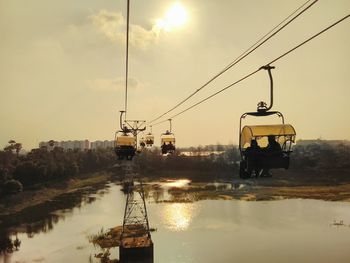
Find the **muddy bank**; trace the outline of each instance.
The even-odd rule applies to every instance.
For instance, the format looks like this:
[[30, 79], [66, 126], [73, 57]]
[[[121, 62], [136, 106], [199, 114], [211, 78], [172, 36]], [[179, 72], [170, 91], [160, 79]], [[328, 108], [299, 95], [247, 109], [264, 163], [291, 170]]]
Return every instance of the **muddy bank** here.
[[[123, 230], [123, 226], [117, 226], [112, 228], [111, 228], [106, 231], [101, 230], [100, 232], [95, 235], [89, 236], [89, 242], [90, 242], [101, 247], [102, 249], [116, 247], [120, 246], [121, 242], [121, 237]], [[147, 236], [147, 232], [145, 227], [143, 225], [137, 224], [133, 224], [135, 225], [129, 225], [125, 226], [124, 232], [123, 235], [124, 239], [126, 238]], [[157, 230], [153, 228], [149, 228], [150, 232], [153, 232]]]
[[[331, 201], [350, 201], [350, 177], [346, 171], [324, 171], [321, 173], [316, 171], [274, 170], [272, 177], [266, 178], [253, 178], [246, 180], [225, 173], [211, 176], [206, 173], [199, 173], [195, 171], [179, 172], [169, 172], [150, 175], [148, 174], [143, 175], [145, 182], [149, 182], [145, 186], [146, 196], [153, 197], [155, 202], [189, 202], [207, 199], [227, 199], [258, 200], [273, 200], [287, 198], [307, 198]], [[3, 217], [15, 214], [47, 202], [49, 202], [61, 195], [77, 191], [81, 191], [87, 188], [99, 185], [102, 187], [108, 182], [118, 182], [122, 179], [122, 175], [117, 175], [116, 171], [104, 171], [100, 172], [82, 175], [64, 182], [54, 183], [48, 185], [30, 189], [16, 195], [7, 197], [0, 199], [0, 222]], [[170, 187], [168, 190], [170, 198], [166, 200], [159, 199], [160, 190], [159, 185], [154, 181], [163, 182], [169, 179], [178, 179], [181, 178], [187, 178], [191, 183], [185, 187]]]
[[261, 201], [287, 199], [293, 198], [316, 199], [328, 201], [350, 201], [350, 177], [347, 172], [342, 170], [336, 171], [324, 171], [321, 173], [317, 171], [273, 170], [273, 177], [261, 178], [253, 178], [245, 180], [235, 177], [219, 180], [215, 183], [204, 180], [202, 182], [192, 181], [186, 185], [180, 187], [176, 186], [168, 188], [169, 198], [165, 199], [160, 198], [163, 194], [160, 185], [150, 183], [145, 190], [150, 192], [156, 202], [190, 202], [209, 199], [232, 199], [252, 201]]
[[245, 182], [227, 183], [221, 183], [218, 187], [212, 184], [202, 183], [192, 183], [185, 187], [173, 187], [168, 190], [169, 197], [166, 199], [159, 198], [159, 190], [149, 190], [150, 195], [156, 203], [167, 202], [173, 202], [180, 203], [193, 202], [203, 200], [231, 200], [262, 201], [276, 200], [296, 198], [311, 199], [315, 199], [329, 201], [350, 201], [350, 184], [345, 184], [333, 186], [321, 186], [317, 185], [313, 186], [286, 186], [282, 187], [276, 186], [263, 186], [251, 181], [243, 181]]
[[0, 199], [0, 219], [4, 217], [9, 215], [18, 213], [28, 208], [37, 206], [46, 202], [50, 202], [57, 197], [64, 194], [70, 193], [99, 185], [103, 185], [108, 182], [118, 180], [115, 175], [111, 172], [98, 172], [96, 173], [86, 174], [70, 179], [67, 181], [48, 184], [44, 186], [39, 186], [24, 191], [16, 195], [8, 196]]

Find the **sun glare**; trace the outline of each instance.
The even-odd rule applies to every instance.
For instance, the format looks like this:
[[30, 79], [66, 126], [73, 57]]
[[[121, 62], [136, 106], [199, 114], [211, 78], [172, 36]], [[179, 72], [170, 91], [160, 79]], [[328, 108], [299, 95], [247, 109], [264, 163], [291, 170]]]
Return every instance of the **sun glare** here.
[[177, 187], [179, 188], [187, 186], [191, 181], [187, 179], [180, 179], [178, 180], [167, 180], [164, 184], [165, 187]]
[[164, 18], [158, 19], [156, 22], [156, 26], [161, 29], [163, 29], [166, 31], [170, 31], [176, 28], [177, 28], [181, 27], [185, 25], [188, 19], [188, 15], [186, 9], [181, 3], [177, 2], [171, 6], [165, 14]]
[[190, 225], [190, 224], [197, 212], [198, 208], [198, 206], [192, 203], [173, 203], [168, 205], [164, 208], [162, 217], [168, 229], [175, 231], [183, 231], [187, 229]]

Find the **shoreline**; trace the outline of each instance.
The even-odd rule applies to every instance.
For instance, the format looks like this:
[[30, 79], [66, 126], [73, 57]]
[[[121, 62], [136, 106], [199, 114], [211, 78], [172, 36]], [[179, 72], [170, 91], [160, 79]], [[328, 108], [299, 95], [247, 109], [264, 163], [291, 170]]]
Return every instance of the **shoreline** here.
[[[179, 196], [189, 192], [196, 192], [196, 199], [193, 201], [206, 200], [233, 200], [256, 201], [272, 201], [290, 199], [309, 199], [327, 201], [333, 201], [350, 202], [350, 183], [346, 184], [333, 186], [288, 186], [284, 187], [270, 186], [261, 186], [249, 184], [236, 184], [237, 189], [223, 190], [201, 190], [197, 191], [196, 188], [187, 190], [177, 190], [173, 191], [173, 194]], [[170, 202], [187, 201], [180, 198]]]
[[[183, 179], [188, 179], [192, 181], [188, 188], [178, 188], [170, 189], [175, 198], [169, 202], [182, 202], [187, 201], [175, 197], [188, 193], [196, 192], [196, 197], [195, 201], [209, 199], [259, 201], [264, 201], [296, 198], [309, 199], [314, 199], [328, 201], [350, 201], [350, 179], [344, 174], [338, 177], [331, 176], [335, 172], [317, 177], [312, 173], [303, 172], [302, 176], [300, 172], [290, 171], [281, 172], [277, 171], [272, 177], [266, 178], [253, 178], [246, 180], [241, 179], [236, 176], [230, 177], [225, 171], [220, 175], [207, 176], [211, 174], [207, 172], [180, 171], [160, 172], [151, 175], [147, 174], [142, 175], [144, 182], [152, 184], [152, 182], [159, 181]], [[0, 223], [4, 217], [20, 213], [25, 210], [47, 203], [62, 195], [75, 192], [87, 188], [92, 188], [99, 185], [104, 185], [109, 182], [113, 182], [120, 181], [121, 177], [116, 172], [108, 171], [97, 172], [80, 175], [62, 182], [54, 182], [33, 187], [18, 194], [0, 199]], [[230, 184], [232, 185], [230, 189], [222, 189], [206, 188], [207, 185], [214, 182]]]
[[98, 172], [83, 174], [69, 179], [65, 181], [59, 182], [52, 182], [45, 185], [37, 185], [28, 189], [23, 191], [16, 195], [7, 196], [1, 199], [0, 200], [0, 223], [2, 217], [5, 217], [22, 212], [26, 209], [40, 205], [50, 201], [64, 194], [72, 193], [80, 190], [84, 188], [89, 188], [101, 184], [105, 184], [109, 182], [117, 179], [117, 176], [110, 172], [102, 171], [103, 172]]

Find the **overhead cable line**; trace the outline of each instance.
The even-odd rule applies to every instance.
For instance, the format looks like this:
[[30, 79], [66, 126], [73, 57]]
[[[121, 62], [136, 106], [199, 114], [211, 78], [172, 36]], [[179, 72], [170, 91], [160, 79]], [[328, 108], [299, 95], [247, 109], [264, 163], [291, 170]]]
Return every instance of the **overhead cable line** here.
[[318, 36], [327, 31], [338, 24], [350, 17], [350, 13], [339, 20], [329, 26], [311, 37], [293, 48], [283, 54], [270, 62], [266, 65], [269, 65], [279, 60], [290, 53], [297, 49]]
[[[264, 66], [250, 73], [238, 80], [232, 83], [220, 90], [207, 97], [187, 108], [169, 118], [173, 119], [178, 116], [197, 106], [206, 101], [219, 94], [233, 86], [246, 79], [250, 77], [258, 72], [263, 69]], [[279, 56], [268, 63], [265, 65], [270, 65], [275, 62], [283, 58], [284, 57], [297, 49], [330, 29], [350, 17], [350, 14], [349, 14], [332, 24], [316, 34], [312, 36], [306, 40]], [[169, 120], [165, 120], [154, 124], [152, 124], [152, 126], [156, 126], [157, 125], [165, 122]]]
[[127, 110], [128, 94], [128, 62], [129, 44], [129, 24], [130, 4], [130, 0], [127, 0], [127, 16], [126, 41], [126, 63], [125, 80], [125, 109], [124, 107], [125, 114], [124, 116], [126, 121], [127, 114]]
[[[223, 73], [227, 70], [232, 67], [244, 58], [254, 51], [272, 37], [280, 31], [295, 19], [303, 13], [318, 1], [318, 0], [313, 1], [311, 4], [304, 9], [291, 20], [282, 27], [267, 39], [263, 42], [259, 44], [259, 42], [263, 40], [265, 38], [280, 26], [296, 13], [307, 4], [312, 0], [309, 0], [303, 4], [294, 11], [278, 24], [262, 37], [258, 40], [246, 50], [232, 62], [221, 72]], [[254, 46], [259, 45], [256, 47]], [[255, 48], [252, 50], [250, 49]]]
[[[161, 115], [146, 124], [150, 124], [161, 118], [175, 109], [187, 101], [196, 94], [203, 89], [220, 76], [228, 70], [234, 66], [261, 46], [278, 33], [293, 21], [307, 10], [319, 0], [314, 0], [313, 2], [303, 9], [302, 8], [312, 0], [309, 0], [303, 4], [284, 19], [277, 25], [257, 41], [252, 45], [249, 48], [236, 58], [228, 65], [224, 69], [218, 73], [199, 88], [197, 89], [187, 97], [181, 101], [173, 107]], [[286, 23], [285, 22], [291, 17], [299, 11], [301, 8], [302, 10]], [[279, 26], [280, 28], [273, 33], [272, 32], [278, 28]], [[284, 22], [285, 24], [281, 27], [280, 27]]]

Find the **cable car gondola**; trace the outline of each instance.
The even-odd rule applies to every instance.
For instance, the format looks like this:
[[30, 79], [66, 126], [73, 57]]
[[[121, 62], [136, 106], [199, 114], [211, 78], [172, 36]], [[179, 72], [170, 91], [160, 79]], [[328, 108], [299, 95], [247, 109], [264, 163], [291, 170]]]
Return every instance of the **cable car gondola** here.
[[139, 145], [141, 149], [145, 148], [146, 145], [145, 138], [143, 135], [140, 139]]
[[152, 147], [154, 143], [154, 137], [152, 133], [152, 126], [149, 127], [151, 127], [151, 131], [147, 134], [146, 134], [145, 138], [145, 142], [147, 147]]
[[127, 160], [132, 160], [136, 152], [137, 144], [137, 140], [135, 131], [138, 129], [129, 129], [127, 126], [122, 124], [122, 118], [125, 111], [120, 111], [120, 126], [121, 130], [116, 132], [115, 134], [114, 147], [115, 152], [119, 160], [121, 160], [125, 158]]
[[115, 147], [114, 145], [115, 152], [119, 159], [121, 160], [125, 158], [127, 160], [132, 160], [136, 152], [136, 140], [135, 136], [130, 132], [131, 131], [124, 126], [122, 130], [123, 131], [116, 132], [115, 137]]
[[145, 142], [147, 147], [152, 147], [154, 143], [154, 136], [150, 133], [148, 133], [145, 137]]
[[168, 154], [168, 153], [171, 154], [175, 152], [175, 137], [173, 133], [172, 132], [171, 133], [172, 129], [171, 119], [169, 119], [170, 125], [170, 130], [168, 130], [164, 133], [161, 136], [161, 150], [163, 155]]
[[[296, 133], [294, 127], [289, 124], [285, 124], [283, 114], [278, 111], [270, 111], [273, 105], [273, 81], [271, 71], [274, 67], [268, 65], [263, 67], [263, 69], [268, 70], [270, 81], [270, 95], [271, 99], [269, 108], [265, 102], [259, 102], [256, 112], [245, 112], [240, 118], [239, 148], [241, 157], [239, 174], [241, 178], [246, 179], [251, 177], [254, 170], [254, 172], [256, 177], [261, 176], [269, 176], [269, 169], [282, 168], [288, 169], [289, 165], [289, 157], [291, 152], [291, 147], [295, 140]], [[276, 115], [281, 118], [281, 123], [270, 125], [247, 125], [242, 128], [242, 120], [248, 116], [259, 117], [273, 116], [271, 115]]]

